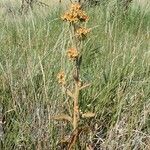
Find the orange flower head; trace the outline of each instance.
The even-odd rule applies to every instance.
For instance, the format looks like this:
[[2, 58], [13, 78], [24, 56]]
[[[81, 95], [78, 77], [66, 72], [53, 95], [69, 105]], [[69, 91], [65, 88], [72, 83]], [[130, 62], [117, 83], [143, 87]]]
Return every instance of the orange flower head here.
[[65, 13], [61, 18], [63, 19], [61, 20], [67, 21], [71, 23], [75, 23], [79, 21], [83, 21], [84, 22], [88, 20], [90, 18], [86, 15], [85, 11], [81, 10], [81, 5], [77, 3], [73, 3], [75, 4], [72, 4], [70, 10]]
[[68, 48], [67, 54], [68, 58], [74, 60], [77, 58], [78, 58], [79, 54], [76, 48], [70, 48], [69, 50]]
[[65, 16], [60, 17], [62, 18], [62, 20], [75, 23], [76, 22], [78, 21], [78, 16], [76, 12], [67, 12], [63, 15]]
[[80, 38], [82, 38], [86, 37], [86, 35], [92, 30], [87, 28], [81, 27], [80, 28], [76, 30], [76, 36]]
[[80, 21], [85, 22], [89, 20], [89, 18], [86, 14], [85, 11], [80, 10], [79, 12], [78, 10], [78, 17]]
[[61, 72], [59, 72], [57, 76], [58, 82], [60, 84], [65, 85], [65, 74], [62, 70]]
[[72, 12], [76, 11], [76, 12], [80, 10], [81, 9], [81, 5], [78, 3], [73, 3], [72, 5], [71, 3], [70, 10], [70, 11], [74, 11]]

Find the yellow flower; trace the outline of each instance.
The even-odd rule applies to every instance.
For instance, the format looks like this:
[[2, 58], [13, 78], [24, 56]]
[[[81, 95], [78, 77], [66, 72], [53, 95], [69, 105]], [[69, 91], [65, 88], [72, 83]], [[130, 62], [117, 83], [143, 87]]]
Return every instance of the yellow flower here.
[[65, 74], [62, 70], [61, 72], [59, 72], [57, 76], [58, 82], [60, 84], [65, 85], [66, 81], [65, 83]]
[[74, 60], [77, 58], [78, 58], [79, 54], [76, 48], [70, 48], [69, 50], [68, 48], [67, 54], [68, 58]]
[[77, 29], [76, 32], [76, 36], [80, 38], [82, 38], [86, 37], [86, 36], [91, 30], [92, 29], [81, 27]]

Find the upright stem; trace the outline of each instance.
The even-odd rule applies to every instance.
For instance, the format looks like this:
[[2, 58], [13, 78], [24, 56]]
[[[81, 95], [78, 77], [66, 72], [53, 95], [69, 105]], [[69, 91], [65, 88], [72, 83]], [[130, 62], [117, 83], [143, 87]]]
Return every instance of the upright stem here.
[[79, 99], [79, 86], [77, 82], [75, 83], [75, 87], [74, 100], [74, 107], [73, 120], [73, 126], [74, 130], [78, 127], [79, 113], [79, 107], [78, 103]]
[[[79, 86], [78, 81], [79, 83], [79, 65], [78, 60], [79, 62], [78, 58], [76, 58], [75, 62], [74, 73], [73, 71], [73, 76], [75, 83], [75, 89], [73, 103], [73, 127], [74, 131], [78, 126], [79, 114], [79, 103], [78, 105], [79, 97]], [[73, 47], [75, 47], [79, 52], [79, 49], [77, 47], [77, 40], [75, 36], [75, 25], [73, 22], [71, 25], [71, 31], [72, 43]]]
[[79, 114], [79, 95], [80, 91], [79, 82], [79, 65], [78, 61], [79, 61], [77, 57], [75, 67], [75, 71], [73, 76], [75, 81], [75, 86], [74, 101], [74, 109], [73, 122], [73, 126], [75, 130], [78, 126]]

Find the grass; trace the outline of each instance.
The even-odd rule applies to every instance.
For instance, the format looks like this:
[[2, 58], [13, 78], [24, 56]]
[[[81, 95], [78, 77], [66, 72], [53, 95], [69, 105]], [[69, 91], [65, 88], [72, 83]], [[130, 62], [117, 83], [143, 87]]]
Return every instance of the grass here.
[[[92, 86], [81, 93], [80, 98], [80, 102], [81, 110], [84, 112], [93, 110], [96, 114], [95, 118], [90, 121], [84, 121], [83, 124], [87, 124], [93, 127], [93, 133], [89, 139], [95, 146], [100, 147], [99, 144], [105, 149], [125, 149], [129, 150], [135, 149], [146, 150], [150, 149], [150, 65], [150, 13], [141, 11], [140, 9], [134, 10], [131, 9], [125, 14], [116, 9], [114, 10], [109, 5], [97, 7], [87, 9], [90, 19], [88, 26], [93, 28], [89, 38], [84, 45], [83, 63], [81, 68], [82, 80], [90, 82]], [[56, 145], [61, 135], [66, 124], [52, 120], [52, 116], [64, 111], [65, 101], [62, 100], [64, 96], [56, 80], [57, 73], [61, 67], [66, 68], [68, 75], [71, 67], [64, 59], [66, 46], [69, 39], [66, 33], [66, 27], [60, 19], [61, 9], [59, 8], [43, 14], [35, 13], [28, 15], [22, 17], [18, 15], [14, 16], [9, 15], [1, 17], [0, 28], [0, 95], [3, 116], [5, 121], [4, 128], [5, 133], [1, 145], [2, 149], [6, 150], [33, 149], [57, 149]], [[70, 131], [68, 127], [66, 132]]]

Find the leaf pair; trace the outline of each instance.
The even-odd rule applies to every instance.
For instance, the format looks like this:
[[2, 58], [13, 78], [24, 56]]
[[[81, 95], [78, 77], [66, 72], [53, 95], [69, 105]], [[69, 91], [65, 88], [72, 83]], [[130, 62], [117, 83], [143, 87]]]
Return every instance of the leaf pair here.
[[[65, 114], [60, 114], [62, 115], [57, 115], [51, 118], [58, 121], [68, 121], [72, 123], [72, 119], [69, 115]], [[95, 115], [95, 113], [91, 112], [87, 112], [82, 114], [82, 118], [93, 118]]]

